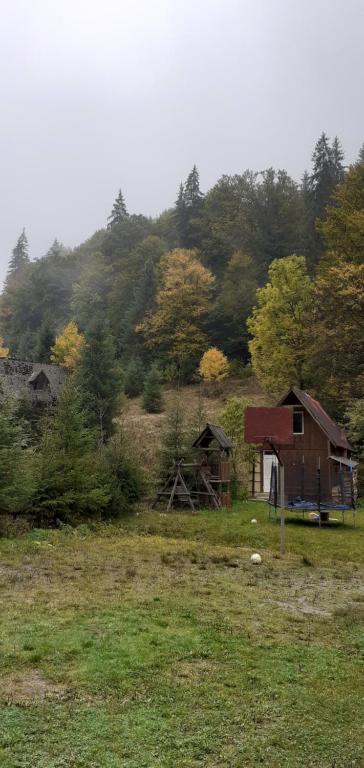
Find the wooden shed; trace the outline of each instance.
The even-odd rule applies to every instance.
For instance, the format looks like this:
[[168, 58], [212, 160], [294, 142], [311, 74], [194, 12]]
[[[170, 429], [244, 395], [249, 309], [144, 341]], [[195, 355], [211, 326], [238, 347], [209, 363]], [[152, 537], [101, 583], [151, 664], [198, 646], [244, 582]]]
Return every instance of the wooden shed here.
[[[288, 445], [280, 445], [279, 450], [279, 457], [284, 467], [284, 476], [285, 500], [289, 503], [299, 499], [316, 502], [318, 491], [317, 483], [318, 471], [320, 467], [320, 492], [322, 501], [337, 504], [350, 504], [355, 493], [357, 463], [353, 457], [353, 450], [344, 431], [333, 421], [318, 401], [297, 387], [292, 387], [279, 402], [277, 406], [291, 409], [293, 420], [293, 441]], [[250, 493], [254, 498], [268, 498], [271, 480], [272, 466], [278, 462], [272, 445], [267, 442], [259, 446], [256, 464], [252, 469], [250, 477]]]

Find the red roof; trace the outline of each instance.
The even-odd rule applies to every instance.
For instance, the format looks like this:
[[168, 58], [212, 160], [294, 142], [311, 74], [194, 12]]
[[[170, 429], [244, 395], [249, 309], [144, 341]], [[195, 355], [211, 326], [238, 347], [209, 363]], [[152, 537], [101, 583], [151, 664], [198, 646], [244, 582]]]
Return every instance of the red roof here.
[[281, 406], [285, 405], [288, 398], [293, 393], [302, 406], [309, 412], [312, 417], [319, 425], [333, 445], [352, 451], [354, 450], [348, 441], [346, 434], [330, 417], [319, 402], [313, 398], [306, 392], [294, 386], [289, 391], [280, 401], [277, 405]]

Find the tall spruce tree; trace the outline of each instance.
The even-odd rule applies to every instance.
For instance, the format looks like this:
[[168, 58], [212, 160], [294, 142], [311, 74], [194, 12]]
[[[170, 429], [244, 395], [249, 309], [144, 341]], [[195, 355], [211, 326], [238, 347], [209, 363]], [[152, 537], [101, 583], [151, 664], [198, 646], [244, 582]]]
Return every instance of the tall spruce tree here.
[[105, 442], [113, 432], [113, 418], [117, 415], [119, 396], [122, 390], [122, 379], [120, 367], [116, 359], [114, 340], [107, 326], [97, 322], [88, 330], [77, 373], [77, 380], [81, 389], [83, 403], [87, 414], [88, 423], [98, 430], [100, 441]]
[[143, 408], [149, 413], [160, 413], [163, 408], [163, 398], [162, 394], [160, 373], [155, 365], [153, 365], [146, 376], [143, 394]]
[[194, 165], [186, 180], [185, 184], [180, 184], [178, 195], [175, 206], [175, 220], [179, 236], [181, 247], [190, 248], [198, 247], [200, 238], [200, 223], [199, 218], [201, 214], [203, 203], [203, 195], [200, 189], [199, 174], [197, 167]]
[[308, 263], [312, 270], [323, 255], [324, 247], [321, 235], [317, 225], [319, 221], [324, 219], [326, 207], [332, 202], [332, 198], [336, 185], [344, 178], [343, 153], [339, 140], [335, 137], [331, 146], [327, 135], [323, 132], [316, 144], [312, 157], [313, 168], [308, 178], [308, 183], [304, 199], [305, 206], [306, 234], [306, 241], [304, 249], [308, 256]]
[[23, 229], [12, 252], [12, 256], [9, 262], [8, 271], [8, 276], [12, 276], [16, 274], [25, 264], [29, 263], [28, 244], [27, 235], [26, 237], [25, 229]]
[[114, 225], [119, 224], [126, 218], [129, 216], [121, 189], [120, 188], [118, 194], [114, 202], [112, 210], [110, 215], [108, 218], [108, 228], [112, 228]]
[[180, 183], [177, 199], [175, 204], [174, 219], [175, 221], [179, 239], [179, 243], [182, 248], [187, 239], [187, 214], [185, 202], [184, 197], [184, 186], [182, 182]]
[[363, 143], [359, 151], [357, 162], [360, 163], [364, 163], [364, 143]]
[[143, 392], [145, 375], [142, 361], [137, 357], [133, 357], [130, 361], [125, 373], [124, 390], [125, 394], [132, 398], [137, 397]]
[[55, 342], [55, 332], [49, 320], [45, 318], [38, 332], [37, 337], [35, 351], [35, 357], [38, 362], [47, 363], [51, 363], [51, 349]]
[[186, 232], [185, 247], [190, 248], [200, 247], [200, 217], [203, 205], [203, 195], [200, 189], [199, 173], [195, 164], [187, 178], [184, 188], [184, 201], [186, 213]]
[[344, 158], [344, 153], [340, 142], [337, 136], [335, 136], [332, 145], [332, 157], [333, 177], [335, 185], [341, 182], [344, 178], [344, 168], [343, 164]]
[[203, 195], [200, 189], [199, 173], [195, 164], [187, 178], [184, 188], [184, 199], [185, 205], [190, 214], [193, 212], [197, 214], [202, 204]]

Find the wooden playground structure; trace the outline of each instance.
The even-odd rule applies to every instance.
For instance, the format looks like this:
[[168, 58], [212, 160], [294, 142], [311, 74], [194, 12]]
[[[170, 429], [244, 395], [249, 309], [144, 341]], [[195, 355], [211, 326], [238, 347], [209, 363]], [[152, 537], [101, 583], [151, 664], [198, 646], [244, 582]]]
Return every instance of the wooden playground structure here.
[[162, 501], [167, 502], [167, 512], [173, 507], [189, 507], [193, 512], [198, 508], [211, 507], [217, 509], [231, 506], [231, 493], [230, 489], [231, 473], [231, 459], [232, 443], [222, 428], [209, 422], [192, 445], [193, 452], [197, 455], [195, 461], [187, 461], [182, 457], [176, 458], [168, 473], [164, 484], [157, 493], [152, 505], [152, 509]]

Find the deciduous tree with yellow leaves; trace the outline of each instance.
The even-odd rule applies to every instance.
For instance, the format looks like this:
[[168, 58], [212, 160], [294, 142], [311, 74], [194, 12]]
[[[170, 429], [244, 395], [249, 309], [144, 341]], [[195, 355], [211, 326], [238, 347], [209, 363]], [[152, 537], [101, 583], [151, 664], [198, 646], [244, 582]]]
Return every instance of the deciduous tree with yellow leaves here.
[[4, 344], [4, 340], [2, 336], [0, 336], [0, 358], [7, 358], [9, 354], [9, 348], [5, 347]]
[[202, 321], [208, 310], [210, 293], [214, 280], [212, 273], [201, 264], [195, 250], [176, 249], [165, 256], [161, 264], [161, 284], [156, 297], [156, 308], [136, 329], [143, 334], [150, 349], [158, 349], [161, 360], [167, 362], [174, 363], [183, 375], [189, 372], [195, 366], [199, 356], [206, 345], [206, 336], [202, 328]]
[[212, 347], [205, 352], [200, 362], [199, 369], [200, 374], [205, 381], [220, 381], [228, 376], [229, 370], [229, 363], [227, 358], [222, 351], [215, 347]]
[[72, 320], [66, 325], [61, 334], [56, 337], [55, 343], [51, 349], [51, 361], [64, 367], [71, 371], [75, 370], [81, 354], [82, 349], [85, 343], [85, 338], [79, 331], [76, 323]]
[[287, 386], [295, 384], [301, 387], [305, 386], [309, 351], [308, 338], [308, 331], [312, 309], [313, 285], [308, 275], [304, 256], [294, 256], [274, 260], [270, 266], [268, 283], [257, 291], [257, 304], [247, 325], [253, 338], [249, 344], [253, 367], [259, 381], [266, 390], [276, 394], [283, 391]]

